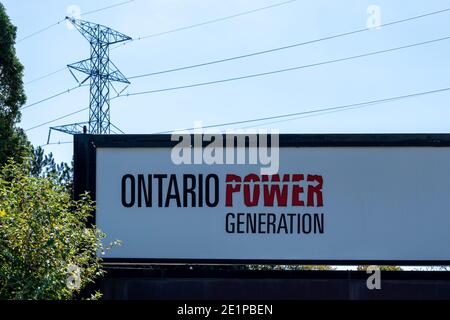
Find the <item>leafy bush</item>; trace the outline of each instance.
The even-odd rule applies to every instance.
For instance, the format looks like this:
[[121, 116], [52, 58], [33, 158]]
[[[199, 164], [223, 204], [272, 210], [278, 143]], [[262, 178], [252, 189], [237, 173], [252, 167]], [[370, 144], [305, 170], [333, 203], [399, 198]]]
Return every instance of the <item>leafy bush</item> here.
[[97, 257], [97, 251], [103, 251], [100, 240], [104, 235], [94, 226], [89, 226], [88, 221], [95, 206], [86, 193], [79, 201], [72, 200], [70, 195], [54, 179], [31, 176], [26, 164], [18, 165], [10, 161], [0, 169], [0, 299], [70, 299], [76, 297], [80, 291], [102, 274], [101, 259]]

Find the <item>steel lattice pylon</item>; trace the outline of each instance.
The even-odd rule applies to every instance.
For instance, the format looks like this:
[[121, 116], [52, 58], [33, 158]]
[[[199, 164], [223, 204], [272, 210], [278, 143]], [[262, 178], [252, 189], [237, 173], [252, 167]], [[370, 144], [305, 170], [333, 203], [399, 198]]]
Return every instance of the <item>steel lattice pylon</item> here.
[[[110, 106], [110, 88], [115, 89], [111, 82], [117, 82], [126, 84], [130, 84], [126, 77], [122, 74], [109, 58], [109, 53], [110, 45], [126, 41], [132, 40], [132, 38], [105, 26], [77, 19], [66, 17], [76, 28], [90, 43], [91, 53], [90, 58], [68, 65], [69, 70], [80, 85], [85, 83], [89, 78], [90, 82], [90, 97], [88, 129], [87, 131], [92, 134], [111, 134]], [[51, 129], [71, 134], [78, 133], [82, 133], [83, 124], [74, 124], [50, 128], [49, 137], [50, 138]], [[88, 76], [80, 82], [73, 71], [80, 72]]]

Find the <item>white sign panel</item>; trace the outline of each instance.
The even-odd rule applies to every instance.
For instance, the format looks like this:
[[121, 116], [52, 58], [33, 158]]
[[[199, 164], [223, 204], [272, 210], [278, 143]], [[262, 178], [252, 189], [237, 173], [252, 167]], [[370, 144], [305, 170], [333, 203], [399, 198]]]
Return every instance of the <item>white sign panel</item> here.
[[262, 175], [258, 165], [217, 164], [174, 164], [171, 157], [171, 148], [115, 148], [98, 147], [96, 155], [96, 221], [99, 228], [107, 234], [107, 242], [119, 239], [123, 244], [106, 253], [106, 258], [126, 258], [192, 260], [276, 260], [329, 261], [403, 261], [450, 260], [450, 147], [280, 147], [278, 174]]

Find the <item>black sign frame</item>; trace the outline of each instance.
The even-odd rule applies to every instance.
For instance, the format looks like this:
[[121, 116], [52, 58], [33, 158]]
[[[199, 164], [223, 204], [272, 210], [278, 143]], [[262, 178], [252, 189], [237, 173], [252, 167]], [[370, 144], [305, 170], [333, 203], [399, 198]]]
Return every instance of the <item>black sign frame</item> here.
[[[170, 148], [176, 145], [179, 141], [171, 141], [171, 135], [101, 135], [79, 134], [74, 136], [74, 198], [78, 199], [80, 194], [88, 191], [92, 200], [96, 200], [96, 148]], [[450, 147], [450, 134], [400, 134], [279, 134], [279, 147], [396, 147]], [[185, 263], [190, 264], [268, 264], [291, 265], [385, 265], [408, 266], [437, 266], [450, 265], [450, 260], [300, 260], [219, 259], [155, 259], [103, 258], [105, 263], [156, 264]], [[90, 222], [95, 224], [95, 211]]]

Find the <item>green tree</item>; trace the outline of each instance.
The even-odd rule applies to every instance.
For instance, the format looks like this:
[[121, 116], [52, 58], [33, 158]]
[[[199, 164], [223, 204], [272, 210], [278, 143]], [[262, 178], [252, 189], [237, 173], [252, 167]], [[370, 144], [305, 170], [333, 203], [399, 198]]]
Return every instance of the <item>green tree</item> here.
[[54, 159], [52, 153], [45, 155], [44, 150], [40, 147], [36, 147], [33, 151], [31, 158], [31, 163], [30, 172], [33, 177], [45, 177], [52, 178], [58, 184], [64, 187], [68, 193], [72, 194], [73, 186], [73, 160], [70, 166], [64, 162], [57, 164]]
[[80, 291], [102, 274], [101, 260], [96, 253], [103, 251], [101, 239], [104, 235], [94, 226], [88, 224], [88, 220], [94, 207], [87, 194], [77, 201], [72, 200], [69, 194], [53, 179], [30, 176], [29, 161], [19, 165], [10, 161], [0, 169], [0, 299], [74, 299]]
[[268, 271], [272, 270], [285, 271], [305, 271], [312, 270], [323, 271], [327, 271], [334, 270], [334, 267], [333, 267], [329, 265], [248, 265], [248, 269], [251, 270], [263, 270]]
[[[403, 269], [401, 267], [397, 266], [378, 266], [380, 269], [380, 271], [402, 271]], [[368, 267], [367, 265], [360, 265], [362, 266], [358, 266], [357, 269], [359, 271], [367, 271]]]
[[11, 22], [6, 13], [4, 6], [0, 2], [0, 166], [6, 163], [7, 159], [12, 157], [17, 161], [29, 153], [30, 146], [24, 131], [16, 126], [21, 117], [20, 108], [24, 105], [26, 98], [24, 91], [22, 79], [23, 73], [23, 67], [16, 56], [15, 46], [16, 34], [16, 28]]

